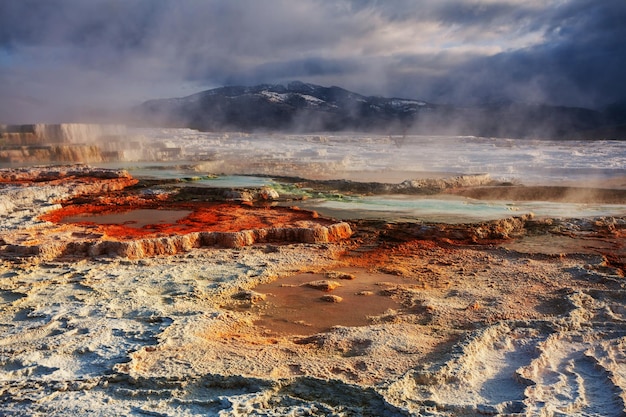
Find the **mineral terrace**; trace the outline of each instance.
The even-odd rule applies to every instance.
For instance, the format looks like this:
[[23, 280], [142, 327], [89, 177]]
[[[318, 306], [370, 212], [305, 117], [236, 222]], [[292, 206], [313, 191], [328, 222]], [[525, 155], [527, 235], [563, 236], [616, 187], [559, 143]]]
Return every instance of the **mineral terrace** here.
[[[195, 190], [171, 184], [139, 181], [125, 172], [75, 165], [0, 170], [0, 414], [9, 416], [38, 415], [273, 416], [291, 415], [382, 416], [426, 415], [449, 416], [498, 415], [621, 415], [626, 413], [626, 292], [624, 279], [626, 219], [613, 217], [587, 219], [537, 218], [529, 214], [490, 222], [454, 224], [354, 219], [339, 221], [299, 208], [297, 199], [268, 188]], [[558, 198], [554, 190], [492, 187], [451, 181], [444, 192], [485, 198], [484, 194], [540, 192]], [[623, 194], [604, 191], [615, 202], [626, 204]]]

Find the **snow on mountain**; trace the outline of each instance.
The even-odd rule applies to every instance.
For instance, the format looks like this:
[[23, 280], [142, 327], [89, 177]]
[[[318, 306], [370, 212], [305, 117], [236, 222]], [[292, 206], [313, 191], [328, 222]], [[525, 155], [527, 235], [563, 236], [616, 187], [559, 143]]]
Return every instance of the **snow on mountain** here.
[[285, 102], [288, 96], [288, 94], [281, 93], [277, 93], [272, 91], [265, 90], [260, 92], [260, 94], [268, 98], [270, 101], [280, 103]]
[[390, 105], [394, 107], [408, 108], [414, 106], [426, 106], [427, 104], [426, 102], [422, 101], [413, 100], [407, 99], [396, 99], [394, 98], [389, 101]]

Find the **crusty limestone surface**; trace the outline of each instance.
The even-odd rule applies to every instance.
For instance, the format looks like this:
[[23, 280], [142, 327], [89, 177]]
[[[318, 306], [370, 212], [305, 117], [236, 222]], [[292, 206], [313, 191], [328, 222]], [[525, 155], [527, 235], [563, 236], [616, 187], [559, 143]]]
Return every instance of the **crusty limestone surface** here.
[[[334, 239], [287, 240], [311, 232], [277, 231], [273, 239], [253, 240], [247, 232], [228, 239], [245, 244], [214, 245], [219, 237], [206, 232], [106, 242], [93, 227], [50, 224], [37, 218], [77, 194], [71, 181], [52, 185], [39, 197], [54, 207], [37, 208], [30, 202], [10, 208], [3, 216], [0, 267], [0, 412], [6, 416], [119, 415], [205, 416], [282, 415], [470, 416], [481, 415], [623, 415], [626, 411], [626, 290], [624, 278], [626, 224], [622, 218], [574, 219], [511, 218], [500, 222], [463, 225], [352, 223], [322, 225]], [[359, 295], [360, 303], [373, 303], [377, 296], [393, 299], [397, 307], [367, 318], [367, 325], [354, 327], [343, 325], [341, 316], [328, 315], [335, 325], [327, 331], [313, 334], [280, 334], [260, 321], [274, 296], [257, 291], [259, 284], [287, 281], [290, 276], [314, 271], [327, 283], [358, 284], [366, 272], [375, 272], [389, 282]], [[39, 253], [19, 254], [15, 248], [35, 247]], [[336, 303], [319, 301], [324, 307], [345, 306], [346, 300]], [[1, 188], [2, 197], [13, 191], [13, 185]], [[334, 294], [308, 288], [319, 297]]]

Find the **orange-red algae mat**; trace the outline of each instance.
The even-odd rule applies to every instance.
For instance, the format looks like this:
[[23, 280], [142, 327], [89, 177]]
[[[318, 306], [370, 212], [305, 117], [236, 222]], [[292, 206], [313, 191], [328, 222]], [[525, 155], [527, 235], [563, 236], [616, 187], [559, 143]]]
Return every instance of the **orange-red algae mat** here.
[[[291, 227], [310, 226], [311, 222], [324, 226], [332, 224], [332, 220], [320, 219], [315, 212], [280, 207], [256, 207], [233, 203], [175, 203], [159, 202], [159, 204], [128, 204], [112, 205], [88, 204], [68, 205], [60, 209], [52, 211], [42, 216], [42, 220], [57, 223], [71, 223], [87, 227], [98, 233], [121, 240], [153, 237], [165, 235], [182, 234], [202, 231], [217, 232], [234, 232], [244, 230], [278, 227]], [[133, 219], [139, 209], [152, 214], [158, 209], [167, 212], [178, 212], [186, 214], [176, 220], [164, 221], [168, 216], [157, 216], [153, 223], [148, 219], [142, 219], [140, 228]], [[100, 224], [97, 216], [119, 214], [117, 223]], [[123, 221], [124, 213], [128, 213], [129, 221]]]

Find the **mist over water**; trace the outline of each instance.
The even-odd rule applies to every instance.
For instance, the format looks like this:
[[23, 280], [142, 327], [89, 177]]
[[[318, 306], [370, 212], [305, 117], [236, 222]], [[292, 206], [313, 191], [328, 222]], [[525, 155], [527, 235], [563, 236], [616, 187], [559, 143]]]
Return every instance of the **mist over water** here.
[[145, 147], [157, 147], [165, 143], [182, 149], [180, 159], [192, 165], [198, 172], [283, 175], [299, 176], [303, 178], [341, 178], [359, 181], [396, 182], [432, 175], [487, 173], [496, 180], [545, 185], [594, 181], [600, 182], [626, 176], [626, 142], [609, 140], [592, 142], [579, 140], [566, 141], [524, 140], [459, 136], [402, 136], [355, 134], [309, 134], [305, 135], [277, 134], [210, 133], [184, 129], [130, 129], [132, 136], [142, 138]]
[[[156, 148], [165, 146], [181, 148], [180, 161], [147, 162], [131, 161], [102, 165], [107, 167], [125, 168], [138, 177], [169, 179], [193, 179], [188, 185], [212, 187], [272, 187], [284, 177], [318, 180], [342, 180], [355, 182], [400, 184], [404, 181], [429, 178], [445, 178], [470, 174], [487, 174], [495, 183], [525, 186], [551, 186], [626, 189], [626, 141], [559, 141], [472, 137], [464, 136], [371, 135], [358, 133], [324, 134], [213, 133], [182, 129], [131, 129], [132, 136], [142, 139], [143, 146]], [[350, 196], [339, 194], [335, 197], [311, 195], [297, 205], [339, 218], [391, 218], [400, 220], [415, 219], [449, 222], [479, 221], [532, 213], [539, 216], [587, 217], [625, 214], [624, 205], [570, 201], [550, 202], [549, 192], [535, 201], [518, 201], [511, 197], [494, 201], [484, 201], [458, 196]]]

